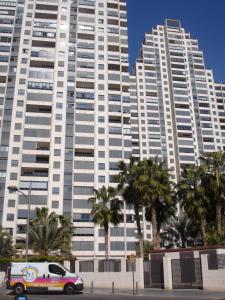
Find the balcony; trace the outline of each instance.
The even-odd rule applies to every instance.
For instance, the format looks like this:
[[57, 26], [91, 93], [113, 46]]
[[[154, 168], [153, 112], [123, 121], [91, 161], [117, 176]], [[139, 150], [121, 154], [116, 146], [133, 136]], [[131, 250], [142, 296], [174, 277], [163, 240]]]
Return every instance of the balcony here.
[[94, 149], [75, 149], [75, 151], [74, 155], [77, 157], [94, 157]]
[[36, 169], [22, 168], [21, 172], [21, 176], [37, 177], [48, 177], [48, 170], [46, 169]]
[[35, 162], [39, 164], [48, 164], [49, 162], [49, 156], [43, 156], [37, 155], [36, 157], [36, 161]]

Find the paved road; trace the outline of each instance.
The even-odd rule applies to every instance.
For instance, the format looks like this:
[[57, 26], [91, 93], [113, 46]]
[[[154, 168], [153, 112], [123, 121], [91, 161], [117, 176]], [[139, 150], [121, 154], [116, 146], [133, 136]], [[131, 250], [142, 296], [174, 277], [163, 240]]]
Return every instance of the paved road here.
[[[84, 293], [73, 295], [64, 295], [60, 293], [50, 293], [46, 294], [38, 293], [28, 294], [27, 296], [28, 300], [101, 300], [105, 299], [110, 300], [130, 300], [128, 299], [137, 300], [157, 300], [159, 299], [168, 300], [225, 300], [225, 293], [219, 292], [208, 292], [196, 290], [197, 291], [189, 290], [178, 290], [174, 291], [154, 290], [147, 289], [139, 291], [139, 295], [132, 296], [132, 291], [121, 290], [117, 292], [113, 295], [110, 290], [99, 289], [92, 293], [85, 291]], [[0, 289], [0, 300], [14, 300], [14, 295], [10, 294], [4, 289]]]

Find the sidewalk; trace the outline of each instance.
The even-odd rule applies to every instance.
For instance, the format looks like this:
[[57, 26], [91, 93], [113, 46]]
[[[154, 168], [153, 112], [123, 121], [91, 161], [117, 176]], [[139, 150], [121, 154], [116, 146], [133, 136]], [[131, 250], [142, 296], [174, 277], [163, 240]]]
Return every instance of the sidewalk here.
[[[140, 298], [146, 296], [150, 299], [172, 299], [193, 300], [201, 299], [208, 300], [214, 299], [221, 300], [225, 300], [225, 292], [210, 291], [196, 290], [179, 290], [167, 291], [159, 289], [140, 289], [137, 295], [135, 296], [140, 296]], [[112, 290], [108, 289], [99, 288], [95, 288], [93, 292], [93, 294], [99, 294], [112, 295]], [[133, 291], [132, 290], [128, 290], [116, 289], [115, 287], [115, 295], [133, 295]], [[85, 294], [91, 294], [91, 289], [87, 287], [84, 291]]]

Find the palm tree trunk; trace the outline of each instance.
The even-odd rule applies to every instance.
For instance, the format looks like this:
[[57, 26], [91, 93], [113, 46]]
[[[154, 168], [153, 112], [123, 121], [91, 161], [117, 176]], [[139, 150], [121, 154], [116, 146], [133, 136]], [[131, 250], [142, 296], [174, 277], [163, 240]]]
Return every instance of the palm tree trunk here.
[[221, 205], [220, 201], [218, 201], [216, 207], [216, 225], [218, 234], [221, 234], [222, 231], [221, 226], [221, 217], [222, 219], [221, 214]]
[[219, 181], [219, 175], [218, 170], [215, 175], [216, 175], [216, 182], [217, 186], [216, 191], [217, 189], [216, 197], [217, 197], [219, 198], [214, 200], [216, 200], [216, 225], [218, 234], [221, 234], [221, 222], [222, 218], [221, 213], [221, 200], [220, 198], [221, 196], [218, 191], [219, 191], [220, 182]]
[[140, 257], [142, 258], [144, 257], [143, 240], [142, 230], [141, 225], [139, 211], [139, 206], [137, 205], [136, 204], [134, 208], [135, 210], [135, 216], [137, 227], [138, 237], [139, 241]]
[[205, 247], [207, 244], [206, 234], [205, 225], [205, 221], [202, 219], [200, 219], [200, 230], [202, 238], [203, 244]]
[[182, 248], [186, 248], [187, 247], [187, 243], [185, 235], [181, 234], [181, 246]]
[[157, 237], [157, 222], [156, 209], [154, 205], [153, 205], [151, 209], [151, 213], [152, 229], [153, 244], [153, 248], [156, 249], [160, 249], [160, 246], [159, 241]]
[[160, 249], [160, 230], [158, 231], [157, 229], [156, 234], [156, 239], [157, 249]]
[[158, 244], [160, 249], [160, 227], [161, 227], [158, 221], [157, 222], [157, 227], [156, 236], [157, 246]]
[[107, 261], [109, 258], [109, 228], [108, 224], [107, 224], [104, 229], [105, 233], [105, 257]]

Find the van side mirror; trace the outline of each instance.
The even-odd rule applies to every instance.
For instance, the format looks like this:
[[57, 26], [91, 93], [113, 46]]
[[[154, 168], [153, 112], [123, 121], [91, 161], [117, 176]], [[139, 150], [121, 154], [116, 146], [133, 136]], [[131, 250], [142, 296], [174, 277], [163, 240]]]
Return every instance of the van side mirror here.
[[63, 270], [62, 269], [61, 275], [64, 276], [65, 276], [66, 272]]

